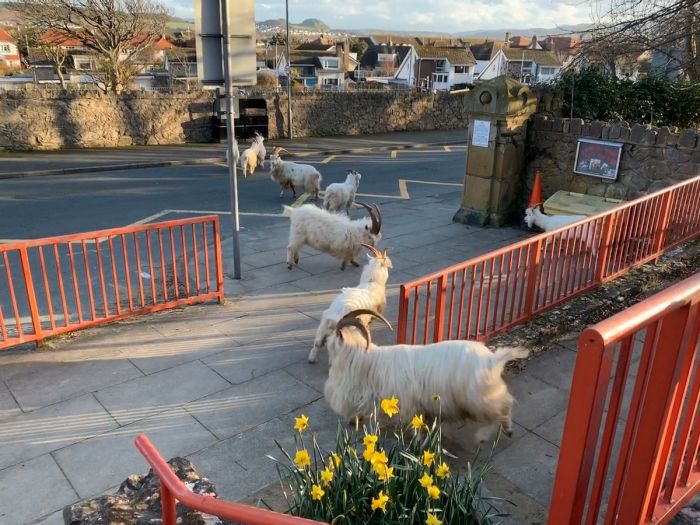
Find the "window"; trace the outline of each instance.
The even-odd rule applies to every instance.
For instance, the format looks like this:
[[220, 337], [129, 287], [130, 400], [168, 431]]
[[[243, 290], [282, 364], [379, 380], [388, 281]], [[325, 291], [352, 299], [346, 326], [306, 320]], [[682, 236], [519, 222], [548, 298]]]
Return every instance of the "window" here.
[[1, 45], [0, 46], [0, 51], [6, 52], [10, 52], [10, 45], [8, 44], [3, 44]]
[[556, 71], [557, 70], [553, 67], [541, 67], [540, 70], [540, 74], [543, 75], [554, 75]]
[[322, 84], [324, 85], [337, 86], [338, 84], [338, 79], [336, 78], [323, 78], [322, 80]]
[[324, 59], [322, 62], [323, 67], [328, 68], [338, 68], [339, 64], [338, 59]]
[[446, 74], [434, 74], [433, 77], [433, 82], [436, 83], [444, 83], [448, 81], [448, 75]]
[[468, 74], [469, 72], [469, 66], [455, 66], [455, 73], [458, 74]]

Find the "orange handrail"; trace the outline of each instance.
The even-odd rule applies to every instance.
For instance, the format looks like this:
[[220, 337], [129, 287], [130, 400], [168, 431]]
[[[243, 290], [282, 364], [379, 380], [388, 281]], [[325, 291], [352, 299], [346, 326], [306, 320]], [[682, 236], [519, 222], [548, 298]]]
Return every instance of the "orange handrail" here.
[[587, 329], [581, 334], [548, 521], [550, 525], [606, 524], [664, 525], [700, 488], [700, 350], [698, 345], [700, 333], [700, 273], [689, 278]]
[[536, 315], [619, 276], [633, 268], [658, 258], [664, 252], [700, 234], [700, 180], [699, 176], [564, 227], [526, 239], [402, 284], [400, 289], [397, 343], [424, 343], [456, 338], [484, 340], [512, 326], [530, 320]]
[[293, 516], [219, 499], [215, 497], [196, 494], [189, 490], [177, 476], [146, 435], [139, 435], [135, 440], [135, 445], [161, 481], [161, 497], [163, 517], [163, 525], [176, 525], [176, 502], [178, 501], [186, 507], [219, 517], [228, 520], [233, 520], [244, 525], [324, 525], [320, 522]]

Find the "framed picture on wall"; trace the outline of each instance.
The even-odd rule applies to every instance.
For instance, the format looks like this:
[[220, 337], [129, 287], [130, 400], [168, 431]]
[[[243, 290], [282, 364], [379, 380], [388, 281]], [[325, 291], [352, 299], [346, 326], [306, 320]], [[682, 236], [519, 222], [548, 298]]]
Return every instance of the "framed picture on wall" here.
[[616, 180], [618, 175], [623, 143], [614, 142], [590, 139], [579, 139], [578, 142], [575, 160], [574, 173], [582, 175], [593, 176], [612, 181]]

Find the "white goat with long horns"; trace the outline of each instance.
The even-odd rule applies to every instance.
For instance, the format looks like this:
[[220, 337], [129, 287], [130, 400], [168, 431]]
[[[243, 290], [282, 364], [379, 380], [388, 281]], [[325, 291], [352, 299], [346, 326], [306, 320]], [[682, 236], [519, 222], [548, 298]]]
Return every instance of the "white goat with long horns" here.
[[348, 214], [354, 202], [355, 197], [361, 178], [361, 174], [354, 170], [348, 170], [346, 180], [342, 183], [333, 183], [328, 185], [325, 190], [323, 204], [325, 209], [332, 212], [338, 212], [344, 209], [347, 215]]
[[439, 413], [443, 421], [471, 421], [480, 426], [477, 435], [499, 423], [507, 435], [513, 434], [511, 414], [513, 399], [501, 375], [506, 362], [527, 357], [527, 350], [519, 348], [501, 348], [493, 352], [481, 343], [473, 341], [447, 341], [425, 345], [401, 345], [379, 346], [372, 343], [369, 328], [357, 317], [368, 315], [378, 318], [391, 328], [391, 324], [381, 315], [366, 309], [359, 309], [348, 313], [338, 321], [335, 331], [327, 339], [330, 365], [329, 376], [325, 384], [324, 395], [331, 408], [349, 422], [358, 417], [368, 417], [378, 401], [394, 396], [399, 399], [400, 409], [408, 418], [418, 413], [434, 419]]
[[[383, 313], [386, 306], [386, 285], [389, 275], [389, 271], [393, 266], [386, 249], [381, 252], [371, 245], [361, 244], [372, 253], [368, 255], [368, 262], [364, 267], [357, 287], [348, 287], [342, 288], [341, 293], [336, 296], [328, 308], [324, 311], [316, 333], [313, 346], [308, 356], [308, 362], [316, 363], [319, 350], [325, 345], [327, 337], [331, 335], [335, 329], [337, 323], [344, 315], [353, 310], [360, 309], [367, 309], [378, 312]], [[364, 320], [369, 324], [371, 316]]]
[[256, 132], [256, 133], [251, 146], [244, 150], [240, 157], [240, 165], [244, 178], [247, 177], [248, 171], [252, 175], [259, 164], [264, 170], [264, 160], [266, 152], [263, 142], [265, 138]]
[[295, 208], [283, 206], [285, 216], [290, 216], [289, 242], [287, 250], [287, 266], [291, 271], [293, 264], [298, 264], [299, 252], [304, 245], [329, 254], [341, 260], [341, 271], [348, 265], [359, 266], [356, 259], [362, 248], [362, 244], [376, 245], [381, 239], [381, 215], [376, 205], [370, 206], [364, 203], [357, 203], [367, 209], [370, 217], [354, 220], [345, 215], [334, 214], [310, 204]]
[[284, 197], [284, 190], [288, 188], [292, 190], [294, 198], [296, 195], [296, 187], [302, 188], [317, 201], [320, 192], [322, 177], [320, 173], [314, 166], [281, 160], [280, 152], [284, 151], [288, 153], [285, 149], [276, 146], [270, 156], [271, 167], [270, 172], [272, 180], [280, 185], [281, 189], [280, 198]]

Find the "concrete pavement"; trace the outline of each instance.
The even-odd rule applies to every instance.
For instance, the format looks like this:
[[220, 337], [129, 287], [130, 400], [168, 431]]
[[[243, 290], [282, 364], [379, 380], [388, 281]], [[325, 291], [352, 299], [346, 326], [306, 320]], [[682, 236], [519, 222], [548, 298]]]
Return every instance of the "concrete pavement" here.
[[[147, 167], [201, 164], [224, 161], [225, 144], [185, 144], [173, 146], [140, 146], [136, 147], [24, 152], [0, 152], [0, 179], [59, 174], [71, 174], [122, 169], [137, 169]], [[466, 143], [466, 130], [450, 130], [451, 131], [403, 132], [360, 136], [320, 137], [272, 140], [267, 143], [271, 146], [278, 145], [289, 149], [291, 154], [297, 156], [341, 154], [363, 151], [385, 151], [393, 149], [421, 148], [436, 145]]]

